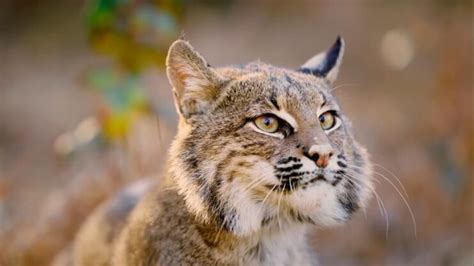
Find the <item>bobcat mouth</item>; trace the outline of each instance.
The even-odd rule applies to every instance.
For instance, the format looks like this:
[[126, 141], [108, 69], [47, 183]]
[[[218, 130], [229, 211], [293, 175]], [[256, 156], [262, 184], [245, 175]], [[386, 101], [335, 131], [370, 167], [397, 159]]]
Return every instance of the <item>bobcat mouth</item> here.
[[303, 176], [293, 177], [292, 177], [285, 179], [280, 179], [280, 184], [276, 185], [265, 185], [265, 187], [271, 190], [288, 192], [292, 192], [300, 188], [305, 189], [315, 183], [320, 182], [325, 182], [329, 183], [328, 179], [322, 174], [318, 174], [307, 181], [303, 181]]
[[324, 175], [320, 174], [317, 175], [317, 176], [309, 180], [310, 183], [318, 181], [323, 181], [327, 182], [327, 180]]

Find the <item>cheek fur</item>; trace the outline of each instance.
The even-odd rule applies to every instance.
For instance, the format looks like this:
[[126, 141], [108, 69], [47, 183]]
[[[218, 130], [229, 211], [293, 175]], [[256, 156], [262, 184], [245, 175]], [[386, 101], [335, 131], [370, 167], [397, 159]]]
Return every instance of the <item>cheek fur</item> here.
[[234, 181], [222, 186], [220, 195], [226, 199], [226, 205], [234, 212], [228, 214], [225, 219], [230, 222], [233, 226], [230, 228], [233, 233], [237, 235], [244, 236], [255, 232], [259, 230], [261, 226], [261, 222], [263, 218], [263, 211], [250, 194], [247, 186]]
[[258, 199], [258, 188], [264, 185], [273, 184], [276, 180], [273, 171], [272, 165], [257, 156], [247, 156], [243, 157], [235, 157], [230, 161], [224, 174], [226, 177], [219, 190], [219, 195], [225, 202], [226, 207], [234, 212], [226, 212], [225, 219], [232, 225], [230, 229], [236, 235], [244, 236], [258, 231], [261, 227], [262, 221], [264, 217], [264, 213], [266, 209], [262, 207], [261, 200]]

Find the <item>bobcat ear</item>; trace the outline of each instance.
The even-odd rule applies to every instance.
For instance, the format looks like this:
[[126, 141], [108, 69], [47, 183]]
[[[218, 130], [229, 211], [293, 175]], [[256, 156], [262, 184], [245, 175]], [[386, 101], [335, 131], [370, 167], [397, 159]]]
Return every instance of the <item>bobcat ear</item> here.
[[170, 47], [168, 53], [166, 62], [168, 79], [173, 88], [175, 103], [179, 113], [185, 118], [189, 118], [191, 115], [204, 113], [208, 108], [211, 102], [218, 97], [221, 87], [225, 79], [220, 75], [206, 62], [204, 58], [197, 53], [189, 43], [183, 40], [176, 40]]
[[344, 51], [344, 41], [339, 35], [336, 41], [329, 50], [318, 54], [313, 57], [300, 67], [299, 71], [305, 73], [312, 74], [319, 77], [323, 77], [327, 79], [331, 84], [336, 80], [343, 57]]

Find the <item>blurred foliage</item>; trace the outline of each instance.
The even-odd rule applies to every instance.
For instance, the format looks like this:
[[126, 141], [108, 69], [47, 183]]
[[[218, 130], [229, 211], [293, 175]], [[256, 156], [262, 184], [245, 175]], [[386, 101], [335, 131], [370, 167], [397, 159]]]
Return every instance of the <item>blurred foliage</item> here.
[[116, 139], [124, 137], [127, 133], [130, 126], [135, 117], [149, 112], [149, 102], [143, 92], [143, 89], [140, 84], [138, 74], [123, 71], [119, 72], [108, 69], [94, 70], [89, 73], [87, 82], [89, 86], [95, 89], [103, 95], [105, 100], [105, 105], [100, 109], [99, 116], [99, 121], [102, 126], [102, 132], [106, 138]]
[[163, 68], [168, 46], [179, 36], [179, 30], [183, 15], [184, 0], [157, 0], [153, 1], [131, 0], [92, 0], [86, 5], [85, 14], [86, 33], [91, 47], [96, 53], [107, 57], [112, 61], [108, 67], [89, 70], [86, 75], [86, 85], [101, 95], [103, 102], [95, 119], [99, 125], [100, 131], [88, 126], [93, 132], [85, 133], [86, 138], [82, 138], [75, 131], [67, 132], [59, 137], [55, 146], [56, 152], [61, 155], [70, 155], [99, 137], [105, 139], [106, 143], [111, 141], [122, 140], [127, 136], [134, 121], [140, 116], [149, 114], [152, 110], [150, 100], [145, 96], [140, 80], [140, 74], [146, 69], [152, 67]]
[[145, 68], [152, 66], [156, 66], [163, 67], [167, 49], [170, 43], [176, 39], [183, 12], [184, 0], [159, 0], [153, 1], [131, 0], [92, 0], [86, 8], [86, 22], [87, 32], [92, 48], [100, 54], [106, 55], [112, 58], [117, 64], [131, 72], [139, 72]]

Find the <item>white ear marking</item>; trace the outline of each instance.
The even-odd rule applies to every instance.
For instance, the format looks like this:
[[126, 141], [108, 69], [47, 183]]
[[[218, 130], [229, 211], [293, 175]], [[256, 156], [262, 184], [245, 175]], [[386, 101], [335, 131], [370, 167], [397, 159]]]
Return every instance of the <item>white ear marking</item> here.
[[310, 59], [304, 64], [300, 68], [299, 70], [304, 73], [312, 74], [317, 76], [326, 78], [331, 84], [336, 80], [342, 60], [344, 53], [345, 45], [344, 40], [339, 36], [336, 41], [331, 48], [327, 51], [318, 54]]
[[190, 117], [191, 115], [201, 113], [205, 111], [210, 102], [217, 98], [219, 93], [220, 87], [224, 82], [225, 79], [207, 63], [205, 59], [195, 51], [193, 47], [188, 42], [181, 40], [173, 42], [169, 49], [166, 61], [168, 79], [173, 87], [175, 99], [175, 103], [179, 114], [186, 118]]

